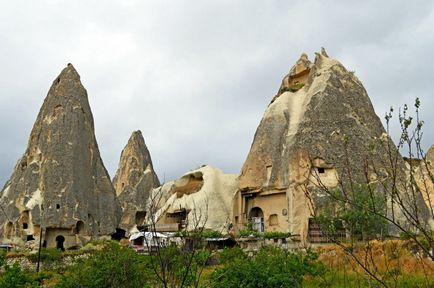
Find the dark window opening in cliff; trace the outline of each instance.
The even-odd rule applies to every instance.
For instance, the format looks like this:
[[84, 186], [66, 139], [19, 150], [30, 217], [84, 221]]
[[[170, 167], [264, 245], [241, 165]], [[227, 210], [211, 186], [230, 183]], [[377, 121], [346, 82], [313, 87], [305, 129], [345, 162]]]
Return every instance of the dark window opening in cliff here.
[[33, 236], [34, 235], [27, 235], [26, 240], [27, 241], [35, 240]]
[[318, 169], [318, 173], [323, 174], [325, 173], [325, 168], [319, 167]]
[[126, 231], [122, 229], [118, 228], [116, 228], [116, 232], [111, 235], [111, 239], [114, 240], [119, 241], [124, 238], [125, 238]]
[[27, 210], [23, 211], [22, 210], [20, 217], [18, 221], [19, 225], [23, 228], [21, 229], [28, 229], [29, 227], [29, 220], [30, 218], [29, 211]]
[[80, 220], [81, 221], [77, 221], [75, 229], [75, 234], [83, 235], [86, 234], [85, 231], [85, 226], [84, 222]]
[[135, 222], [137, 226], [143, 226], [145, 222], [146, 212], [147, 211], [137, 211], [135, 215]]
[[65, 250], [64, 246], [64, 242], [65, 240], [64, 236], [60, 235], [59, 235], [55, 238], [56, 244], [56, 248], [59, 249], [63, 251]]
[[60, 209], [60, 204], [56, 204], [56, 209]]
[[48, 241], [44, 240], [42, 246], [44, 248], [48, 247], [47, 246], [47, 242]]

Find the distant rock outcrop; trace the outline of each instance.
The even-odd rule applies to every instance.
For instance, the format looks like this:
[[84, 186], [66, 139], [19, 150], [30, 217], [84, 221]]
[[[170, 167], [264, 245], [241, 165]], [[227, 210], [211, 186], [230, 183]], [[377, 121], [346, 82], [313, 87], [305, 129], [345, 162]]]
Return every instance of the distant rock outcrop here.
[[116, 175], [113, 180], [113, 184], [116, 191], [117, 198], [122, 208], [122, 216], [118, 227], [129, 232], [133, 229], [144, 224], [146, 213], [146, 203], [153, 188], [160, 186], [158, 178], [153, 168], [151, 157], [142, 135], [141, 131], [134, 131], [121, 154], [119, 165]]
[[39, 238], [42, 227], [44, 244], [50, 247], [60, 247], [67, 248], [81, 245], [89, 240], [91, 236], [108, 235], [114, 232], [118, 222], [119, 210], [115, 197], [115, 191], [101, 159], [94, 133], [94, 123], [85, 88], [81, 84], [79, 75], [70, 63], [54, 81], [42, 106], [32, 130], [26, 151], [14, 168], [12, 175], [3, 188], [1, 195], [0, 231], [4, 241], [20, 242]]
[[[240, 229], [250, 222], [259, 230], [286, 231], [303, 239], [307, 238], [309, 220], [312, 216], [316, 205], [323, 195], [315, 194], [313, 187], [316, 180], [313, 176], [318, 177], [321, 183], [331, 188], [337, 187], [340, 180], [345, 181], [351, 178], [366, 184], [366, 171], [373, 182], [382, 177], [375, 174], [370, 164], [376, 165], [376, 173], [384, 171], [381, 167], [384, 154], [379, 151], [373, 152], [370, 147], [381, 147], [380, 142], [385, 143], [389, 141], [381, 122], [374, 110], [366, 91], [357, 77], [336, 60], [329, 58], [324, 49], [316, 55], [314, 63], [310, 62], [304, 53], [283, 80], [280, 88], [268, 107], [256, 131], [252, 145], [239, 177], [239, 188], [234, 205], [234, 222]], [[371, 157], [372, 163], [366, 163], [367, 156]], [[404, 168], [403, 160], [397, 164]], [[350, 169], [352, 174], [347, 174]]]

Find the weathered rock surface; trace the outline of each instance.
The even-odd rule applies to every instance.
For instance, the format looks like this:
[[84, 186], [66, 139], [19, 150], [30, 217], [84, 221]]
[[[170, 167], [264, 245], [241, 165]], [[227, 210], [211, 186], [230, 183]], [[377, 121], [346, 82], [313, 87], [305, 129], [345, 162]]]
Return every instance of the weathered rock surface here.
[[422, 194], [423, 198], [431, 213], [434, 218], [434, 145], [432, 145], [425, 155], [425, 159], [421, 159], [421, 160], [415, 170], [415, 177], [416, 183], [418, 187]]
[[0, 201], [4, 210], [0, 215], [1, 235], [11, 241], [24, 240], [39, 237], [41, 225], [45, 234], [44, 240], [49, 247], [60, 245], [66, 248], [80, 244], [95, 235], [108, 235], [115, 231], [117, 225], [119, 209], [115, 197], [115, 191], [101, 159], [94, 133], [94, 123], [85, 88], [81, 85], [79, 73], [69, 64], [54, 81], [44, 101], [30, 135], [26, 151], [14, 168], [12, 175], [3, 188]]
[[118, 226], [126, 231], [130, 231], [135, 228], [144, 224], [146, 212], [146, 203], [152, 189], [160, 186], [158, 178], [153, 168], [151, 157], [144, 140], [141, 131], [134, 131], [121, 154], [119, 165], [116, 175], [113, 180], [113, 184], [116, 191], [117, 198], [122, 208], [122, 216]]
[[[249, 153], [241, 171], [239, 179], [239, 192], [234, 199], [234, 222], [241, 228], [249, 221], [257, 223], [258, 229], [287, 231], [306, 239], [309, 219], [315, 211], [316, 202], [322, 197], [312, 192], [318, 177], [321, 182], [330, 188], [337, 187], [339, 180], [346, 181], [350, 178], [357, 182], [366, 183], [366, 171], [371, 181], [378, 181], [383, 176], [375, 174], [386, 170], [382, 166], [386, 157], [378, 148], [390, 142], [363, 86], [356, 76], [337, 61], [328, 57], [324, 49], [316, 55], [314, 63], [310, 62], [304, 53], [283, 80], [281, 86], [265, 112], [257, 130]], [[399, 160], [400, 169], [404, 169], [403, 161]], [[370, 157], [370, 162], [365, 161]]]
[[[232, 217], [232, 200], [238, 186], [237, 174], [226, 174], [216, 168], [209, 166], [204, 166], [200, 168], [187, 173], [178, 179], [167, 183], [153, 191], [149, 205], [153, 207], [156, 211], [155, 216], [157, 220], [157, 230], [164, 231], [176, 231], [183, 228], [190, 230], [197, 228], [211, 229], [223, 232], [226, 232]], [[150, 218], [148, 216], [148, 222], [151, 223]]]
[[[305, 86], [294, 92], [286, 91], [282, 93], [269, 105], [257, 130], [250, 151], [241, 171], [240, 182], [240, 189], [255, 190], [269, 188], [284, 188], [290, 186], [290, 162], [300, 150], [309, 154], [312, 159], [319, 158], [323, 159], [326, 163], [343, 164], [339, 159], [345, 154], [344, 137], [351, 139], [349, 150], [352, 154], [350, 166], [360, 168], [365, 156], [360, 150], [364, 143], [370, 143], [373, 139], [378, 138], [385, 132], [380, 120], [375, 113], [368, 96], [360, 81], [337, 61], [322, 54], [317, 54], [315, 63], [310, 65], [304, 53], [301, 58], [285, 79], [291, 78], [294, 72], [301, 63], [306, 63], [307, 68], [301, 71], [308, 71], [309, 76], [305, 80]], [[284, 82], [279, 90], [287, 86]]]

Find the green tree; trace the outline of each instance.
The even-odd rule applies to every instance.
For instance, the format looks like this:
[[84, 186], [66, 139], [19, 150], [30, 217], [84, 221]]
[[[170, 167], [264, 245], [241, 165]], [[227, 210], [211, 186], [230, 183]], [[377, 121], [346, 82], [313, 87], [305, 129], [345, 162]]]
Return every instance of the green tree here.
[[116, 242], [109, 241], [105, 244], [104, 248], [87, 258], [78, 260], [72, 266], [68, 267], [65, 273], [57, 287], [86, 287], [90, 288], [95, 287], [151, 287], [154, 280], [151, 270], [147, 270], [149, 267], [146, 255], [139, 255], [128, 247], [122, 247]]

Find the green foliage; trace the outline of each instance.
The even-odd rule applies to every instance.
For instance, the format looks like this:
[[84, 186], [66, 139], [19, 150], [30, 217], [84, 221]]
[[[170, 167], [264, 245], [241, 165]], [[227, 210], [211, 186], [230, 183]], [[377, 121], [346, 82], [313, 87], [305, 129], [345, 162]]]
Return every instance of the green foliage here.
[[4, 272], [0, 276], [0, 287], [4, 288], [27, 287], [39, 287], [38, 282], [33, 278], [31, 274], [26, 272], [21, 269], [19, 265], [15, 263], [15, 264], [11, 266], [6, 263], [6, 254], [3, 250], [0, 254], [0, 269], [4, 269]]
[[267, 231], [262, 234], [263, 238], [267, 239], [282, 238], [286, 238], [290, 236], [290, 233], [285, 232], [273, 231]]
[[384, 218], [386, 211], [386, 199], [366, 185], [355, 185], [350, 195], [346, 195], [339, 190], [334, 190], [330, 191], [329, 201], [323, 202], [319, 215], [314, 219], [319, 223], [321, 228], [329, 237], [333, 237], [340, 231], [348, 231], [353, 238], [366, 240], [375, 239], [381, 236], [387, 235], [387, 222]]
[[163, 286], [176, 287], [186, 287], [195, 286], [195, 283], [198, 283], [203, 267], [206, 265], [206, 262], [210, 255], [208, 250], [201, 248], [196, 248], [192, 251], [188, 251], [174, 245], [172, 245], [161, 248], [158, 254], [149, 256], [152, 264], [152, 270], [158, 274], [158, 278]]
[[241, 237], [253, 237], [260, 238], [262, 235], [263, 234], [255, 230], [247, 228], [248, 229], [239, 230], [238, 232], [238, 236]]
[[189, 231], [183, 230], [185, 231], [179, 231], [175, 233], [175, 236], [177, 237], [181, 237], [204, 238], [220, 238], [225, 236], [219, 231], [214, 230], [210, 229], [205, 229], [202, 231]]
[[[61, 260], [62, 256], [62, 251], [58, 249], [54, 248], [42, 248], [41, 251], [40, 256], [40, 260], [46, 262], [55, 262]], [[33, 262], [36, 263], [38, 259], [38, 252], [36, 252], [28, 255], [28, 259]]]
[[302, 287], [303, 278], [305, 274], [316, 275], [323, 274], [325, 270], [324, 267], [316, 262], [317, 255], [311, 251], [294, 253], [279, 248], [263, 246], [255, 256], [251, 257], [246, 257], [244, 253], [235, 252], [236, 256], [230, 261], [226, 262], [223, 267], [216, 270], [211, 274], [211, 286], [216, 288], [225, 287]]
[[94, 253], [87, 258], [78, 260], [71, 266], [67, 268], [65, 273], [57, 287], [123, 287], [148, 287], [152, 280], [150, 275], [148, 259], [142, 255], [136, 253], [128, 247], [122, 247], [116, 242], [106, 242], [103, 249]]
[[225, 264], [229, 263], [236, 260], [237, 259], [245, 259], [247, 256], [241, 248], [237, 247], [232, 247], [234, 248], [225, 248], [219, 253], [219, 257], [220, 263]]
[[252, 237], [269, 239], [278, 238], [286, 238], [290, 236], [290, 233], [277, 231], [273, 231], [259, 232], [255, 230], [251, 227], [251, 223], [250, 223], [245, 227], [247, 228], [238, 231], [238, 236], [241, 237]]
[[30, 274], [23, 271], [17, 263], [11, 266], [7, 265], [5, 267], [5, 272], [1, 275], [0, 282], [0, 287], [5, 288], [28, 287], [39, 287], [38, 283]]

